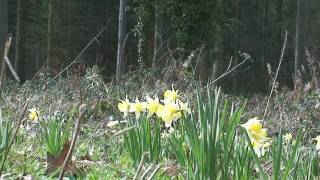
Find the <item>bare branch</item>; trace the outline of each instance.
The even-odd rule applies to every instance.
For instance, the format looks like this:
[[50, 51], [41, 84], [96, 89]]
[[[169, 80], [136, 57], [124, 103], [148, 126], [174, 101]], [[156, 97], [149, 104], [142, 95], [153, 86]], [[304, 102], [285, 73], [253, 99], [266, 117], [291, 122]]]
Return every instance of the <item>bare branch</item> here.
[[276, 82], [280, 68], [281, 64], [282, 63], [285, 50], [287, 42], [287, 34], [288, 34], [286, 30], [285, 33], [285, 37], [283, 45], [281, 54], [279, 63], [277, 69], [275, 77], [272, 85], [272, 90], [271, 88], [270, 94], [267, 101], [266, 107], [264, 112], [262, 120], [263, 119], [264, 119], [266, 115], [270, 101], [272, 95]]
[[64, 72], [70, 67], [74, 64], [78, 62], [82, 62], [80, 61], [78, 61], [82, 54], [90, 47], [93, 42], [99, 42], [98, 39], [98, 37], [100, 37], [102, 33], [106, 30], [108, 22], [95, 37], [94, 35], [94, 37], [91, 40], [81, 51], [72, 62], [61, 71], [55, 76], [54, 77], [52, 80], [56, 79], [59, 76]]

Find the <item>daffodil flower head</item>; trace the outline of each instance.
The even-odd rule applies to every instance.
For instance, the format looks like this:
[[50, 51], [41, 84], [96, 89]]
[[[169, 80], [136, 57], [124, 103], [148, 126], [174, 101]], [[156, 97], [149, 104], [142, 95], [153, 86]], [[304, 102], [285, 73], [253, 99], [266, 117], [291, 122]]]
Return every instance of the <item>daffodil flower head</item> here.
[[265, 156], [264, 155], [265, 153], [267, 148], [269, 148], [271, 144], [268, 142], [264, 143], [260, 143], [256, 141], [252, 141], [252, 146], [256, 155], [259, 157]]
[[121, 100], [120, 99], [121, 103], [118, 103], [118, 108], [120, 111], [121, 112], [125, 113], [124, 114], [124, 117], [127, 117], [130, 107], [130, 103], [127, 97], [126, 98], [125, 100]]
[[164, 107], [164, 106], [165, 105], [159, 104], [157, 108], [156, 115], [160, 118], [161, 118], [163, 113]]
[[30, 109], [28, 109], [29, 113], [28, 118], [33, 121], [37, 121], [39, 118], [39, 111], [34, 107]]
[[174, 90], [173, 86], [172, 89], [173, 90], [166, 90], [164, 94], [164, 101], [173, 102], [174, 102], [178, 99], [179, 95], [178, 97], [178, 91], [180, 90]]
[[188, 114], [192, 113], [191, 112], [191, 109], [189, 107], [188, 102], [185, 103], [179, 100], [178, 101], [178, 102], [181, 112], [182, 110], [185, 115]]
[[287, 133], [283, 136], [284, 142], [289, 143], [290, 142], [292, 138], [292, 134], [291, 133]]
[[262, 125], [261, 120], [258, 120], [257, 117], [256, 117], [249, 120], [244, 124], [241, 125], [241, 127], [245, 128], [249, 137], [250, 140], [255, 150], [257, 155], [263, 155], [264, 153], [264, 149], [262, 148], [266, 148], [267, 144], [271, 145], [269, 144], [271, 143], [267, 142], [270, 138], [267, 137], [267, 129], [263, 128]]
[[160, 116], [165, 123], [166, 127], [171, 127], [172, 122], [181, 118], [182, 114], [177, 104], [166, 102], [161, 111]]
[[148, 96], [146, 97], [147, 101], [147, 105], [146, 105], [148, 110], [148, 114], [147, 116], [148, 118], [152, 116], [152, 115], [156, 113], [157, 115], [161, 109], [161, 104], [159, 103], [159, 99], [157, 97], [154, 99], [153, 99]]
[[248, 131], [253, 132], [259, 132], [262, 128], [261, 120], [258, 120], [257, 117], [253, 117], [255, 118], [250, 119], [244, 124], [240, 125]]
[[317, 151], [320, 150], [320, 135], [316, 136], [318, 137], [312, 139], [312, 140], [316, 141], [316, 149]]
[[250, 131], [250, 134], [252, 137], [253, 138], [257, 141], [259, 142], [263, 142], [267, 140], [268, 139], [267, 136], [267, 129], [263, 128], [261, 128], [260, 131]]
[[138, 98], [136, 98], [135, 103], [131, 103], [129, 110], [129, 112], [134, 112], [137, 120], [138, 118], [139, 120], [141, 113], [146, 111], [146, 103], [144, 102], [140, 102]]

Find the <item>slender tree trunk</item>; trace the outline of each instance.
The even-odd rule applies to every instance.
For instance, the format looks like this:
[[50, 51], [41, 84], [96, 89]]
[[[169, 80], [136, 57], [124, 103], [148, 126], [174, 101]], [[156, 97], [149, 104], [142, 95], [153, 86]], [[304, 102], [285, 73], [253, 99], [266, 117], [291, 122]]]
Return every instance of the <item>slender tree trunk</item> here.
[[307, 0], [297, 0], [297, 9], [296, 26], [296, 30], [295, 49], [295, 79], [299, 78], [299, 75], [302, 79], [302, 81], [306, 81], [307, 69], [305, 57], [305, 51], [306, 43], [305, 45], [306, 37], [306, 22], [305, 24], [306, 16], [307, 12], [306, 11], [308, 3]]
[[262, 27], [261, 36], [262, 34], [261, 40], [262, 50], [262, 54], [261, 58], [262, 62], [264, 62], [265, 56], [265, 38], [266, 34], [265, 27], [267, 22], [268, 12], [269, 0], [264, 0], [262, 5], [263, 12], [262, 13]]
[[[2, 67], [4, 59], [3, 60], [3, 55], [8, 32], [8, 0], [0, 0], [0, 63], [1, 69], [5, 67]], [[5, 72], [1, 75], [5, 76], [2, 78], [4, 81], [6, 73]]]
[[118, 81], [120, 77], [123, 73], [124, 66], [123, 57], [125, 57], [124, 52], [124, 48], [123, 46], [126, 33], [126, 17], [125, 12], [126, 0], [120, 0], [119, 11], [119, 22], [118, 27], [119, 25], [118, 34], [118, 42], [117, 61], [116, 74], [116, 78]]
[[[236, 15], [235, 30], [234, 47], [234, 52], [233, 52], [235, 57], [237, 57], [239, 51], [241, 51], [241, 43], [240, 45], [241, 39], [241, 35], [242, 35], [240, 23], [241, 21], [241, 4], [242, 4], [241, 0], [236, 0], [236, 6], [235, 13], [236, 11], [235, 17]], [[237, 92], [238, 90], [238, 78], [239, 77], [235, 76], [233, 77], [232, 78], [232, 83], [231, 87], [233, 92]]]
[[15, 70], [20, 78], [24, 78], [21, 75], [22, 73], [20, 68], [18, 67], [21, 67], [20, 52], [21, 54], [21, 18], [22, 18], [21, 14], [22, 8], [21, 6], [22, 0], [17, 0], [17, 10], [16, 31], [15, 54]]
[[236, 3], [236, 29], [235, 27], [236, 32], [234, 33], [236, 33], [235, 38], [235, 44], [234, 55], [238, 55], [237, 54], [241, 47], [240, 46], [241, 31], [240, 27], [241, 17], [240, 18], [241, 14], [241, 0], [237, 0]]
[[53, 1], [55, 0], [49, 0], [48, 7], [48, 13], [47, 30], [47, 57], [46, 64], [48, 69], [52, 68], [51, 67], [52, 55], [52, 31], [53, 15]]
[[[265, 29], [268, 19], [268, 14], [269, 0], [263, 0], [262, 3], [262, 21], [261, 38], [261, 49], [262, 47], [261, 54], [261, 61], [260, 70], [259, 70], [261, 73], [261, 79], [266, 79], [265, 76], [266, 72], [265, 74], [264, 70], [266, 67], [265, 59], [266, 53], [266, 27]], [[267, 84], [264, 84], [266, 88], [267, 86], [268, 88]], [[258, 88], [257, 86], [256, 88]]]
[[154, 50], [155, 58], [157, 51], [158, 51], [160, 46], [161, 40], [163, 33], [163, 11], [160, 5], [159, 6], [159, 2], [156, 2], [155, 5], [155, 20], [154, 37]]
[[0, 52], [1, 62], [2, 60], [3, 54], [6, 40], [8, 32], [8, 0], [0, 0]]
[[276, 10], [277, 14], [277, 23], [279, 24], [278, 33], [278, 34], [279, 52], [281, 51], [282, 43], [282, 39], [283, 27], [282, 23], [283, 19], [282, 12], [283, 14], [283, 0], [277, 0], [277, 6]]

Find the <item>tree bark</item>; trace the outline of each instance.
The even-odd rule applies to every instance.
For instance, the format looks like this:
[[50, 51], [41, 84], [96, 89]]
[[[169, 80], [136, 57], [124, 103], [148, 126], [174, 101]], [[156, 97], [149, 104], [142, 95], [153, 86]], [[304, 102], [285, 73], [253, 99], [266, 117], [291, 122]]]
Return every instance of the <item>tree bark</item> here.
[[[236, 22], [235, 23], [235, 33], [234, 44], [234, 48], [233, 55], [236, 57], [242, 49], [241, 41], [242, 37], [242, 32], [240, 23], [241, 21], [242, 10], [241, 12], [242, 6], [242, 0], [236, 0], [235, 15]], [[237, 76], [235, 76], [232, 78], [232, 82], [231, 87], [233, 92], [237, 92], [238, 90], [238, 81], [239, 81]], [[228, 65], [228, 64], [229, 63], [225, 64]]]
[[8, 1], [6, 0], [0, 0], [0, 5], [1, 3], [0, 10], [0, 52], [1, 62], [3, 61], [2, 59], [4, 51], [5, 44], [8, 32]]
[[15, 56], [15, 70], [20, 78], [23, 78], [21, 70], [23, 70], [18, 67], [21, 67], [20, 52], [21, 54], [21, 17], [22, 19], [21, 13], [22, 9], [21, 4], [22, 3], [21, 0], [17, 0], [17, 12], [16, 17], [17, 15], [16, 26], [16, 33]]
[[156, 2], [155, 5], [155, 20], [154, 37], [154, 57], [156, 57], [156, 54], [159, 50], [160, 45], [161, 47], [161, 41], [163, 33], [163, 12], [162, 8], [159, 4], [159, 2]]
[[49, 0], [48, 5], [48, 13], [47, 30], [47, 59], [46, 61], [47, 69], [50, 69], [51, 65], [52, 57], [52, 31], [53, 15], [53, 0]]
[[297, 0], [297, 7], [296, 26], [296, 30], [295, 49], [295, 79], [299, 78], [303, 78], [301, 79], [304, 83], [307, 79], [307, 69], [305, 57], [306, 37], [306, 24], [305, 22], [307, 13], [306, 11], [308, 3], [307, 0]]
[[126, 17], [125, 12], [126, 0], [120, 0], [119, 11], [118, 37], [118, 42], [117, 61], [116, 74], [116, 78], [118, 81], [123, 73], [124, 66], [123, 57], [125, 57], [124, 53], [124, 47], [123, 47], [126, 31]]
[[283, 41], [282, 40], [283, 27], [282, 23], [283, 19], [283, 0], [277, 0], [277, 6], [276, 10], [277, 14], [277, 23], [279, 24], [278, 33], [278, 42], [279, 46], [278, 47], [280, 53], [281, 51], [281, 46]]
[[[6, 38], [7, 40], [8, 28], [8, 0], [0, 0], [0, 62], [1, 70], [3, 67], [1, 66], [5, 63], [3, 63], [4, 59], [3, 58], [5, 46]], [[5, 73], [2, 75], [5, 76]], [[5, 77], [1, 78], [4, 79]]]

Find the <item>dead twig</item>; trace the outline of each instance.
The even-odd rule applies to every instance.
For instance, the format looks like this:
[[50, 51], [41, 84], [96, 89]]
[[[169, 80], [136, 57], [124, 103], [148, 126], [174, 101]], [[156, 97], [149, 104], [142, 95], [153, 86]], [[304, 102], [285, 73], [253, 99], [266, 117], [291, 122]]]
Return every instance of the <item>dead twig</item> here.
[[93, 42], [97, 42], [99, 43], [98, 39], [105, 30], [107, 27], [108, 22], [95, 37], [94, 35], [94, 37], [91, 40], [81, 51], [71, 63], [62, 70], [55, 76], [51, 79], [53, 80], [55, 79], [68, 69], [70, 67], [74, 64], [78, 62], [81, 62], [79, 61], [78, 60], [85, 51], [90, 47]]
[[230, 69], [231, 65], [230, 63], [228, 66], [228, 67], [224, 73], [214, 80], [209, 83], [205, 86], [204, 87], [203, 89], [210, 87], [210, 85], [214, 84], [216, 82], [229, 74], [239, 67], [243, 64], [248, 60], [251, 58], [245, 57], [245, 59], [243, 61], [236, 65], [234, 67]]
[[152, 180], [152, 179], [162, 166], [161, 164], [158, 164], [154, 170], [151, 174], [147, 179], [148, 180]]
[[276, 82], [280, 68], [282, 63], [285, 50], [287, 42], [287, 31], [285, 31], [285, 37], [282, 49], [279, 63], [277, 69], [274, 80], [273, 81], [272, 87], [267, 101], [266, 107], [264, 112], [262, 120], [263, 119], [264, 119], [266, 115], [270, 101], [271, 98], [273, 93]]
[[151, 164], [144, 173], [141, 177], [141, 180], [145, 179], [145, 178], [152, 169], [154, 165], [155, 164]]
[[134, 177], [133, 180], [137, 180], [139, 174], [145, 161], [146, 157], [146, 153], [145, 151], [142, 155], [140, 162]]
[[132, 130], [133, 129], [138, 127], [136, 125], [132, 125], [134, 126], [131, 126], [125, 129], [119, 131], [112, 135], [112, 139], [113, 138], [120, 135], [127, 133], [127, 132]]

